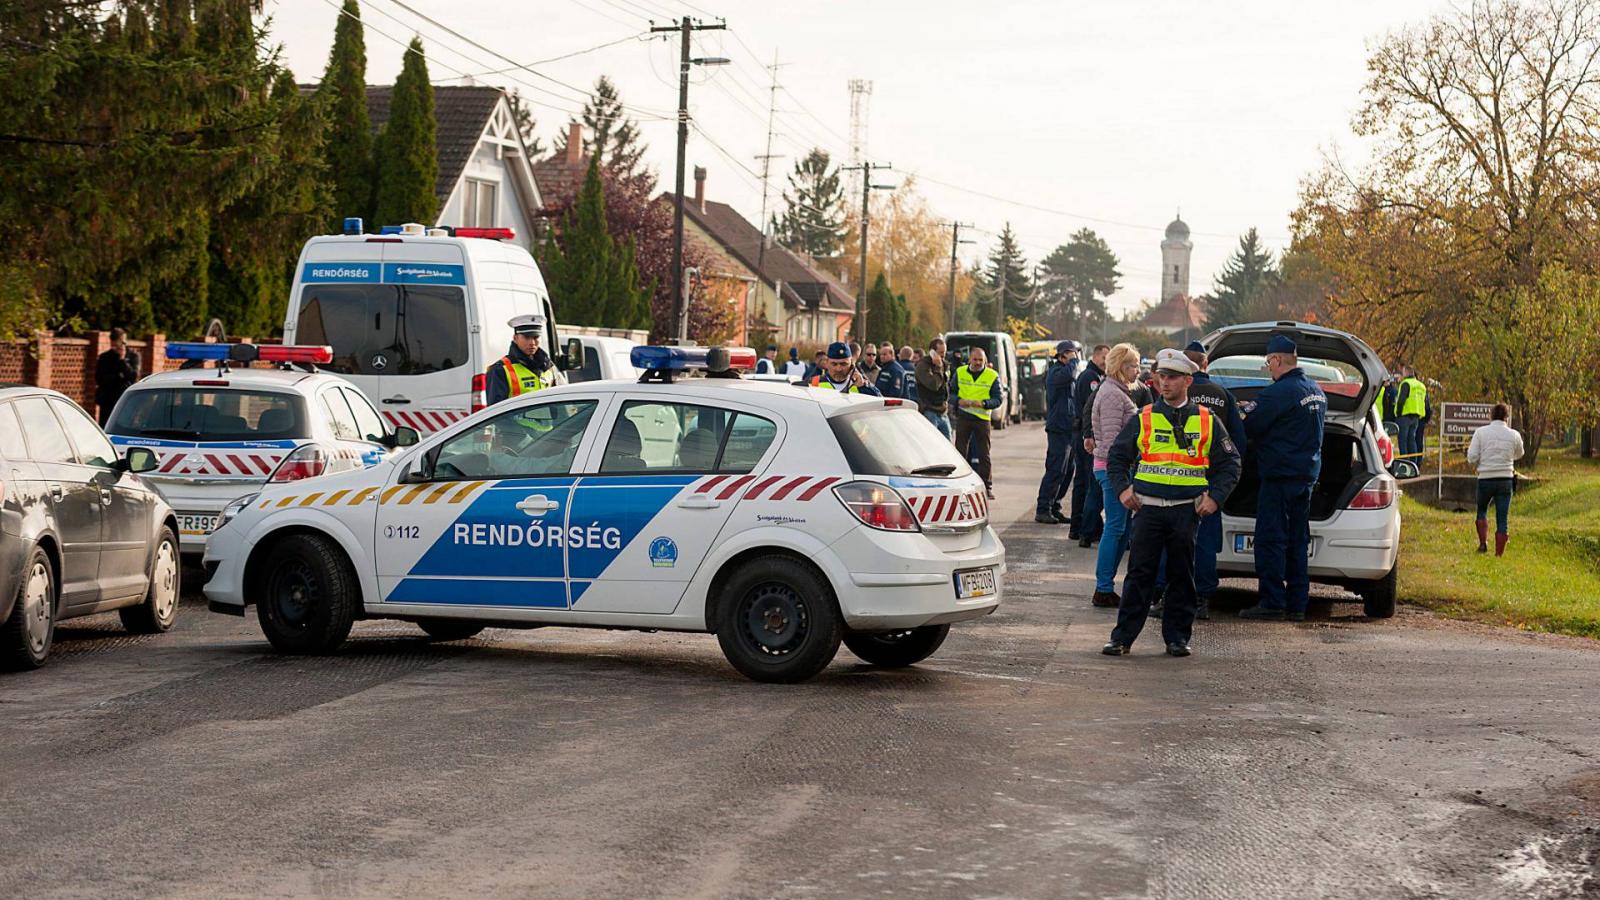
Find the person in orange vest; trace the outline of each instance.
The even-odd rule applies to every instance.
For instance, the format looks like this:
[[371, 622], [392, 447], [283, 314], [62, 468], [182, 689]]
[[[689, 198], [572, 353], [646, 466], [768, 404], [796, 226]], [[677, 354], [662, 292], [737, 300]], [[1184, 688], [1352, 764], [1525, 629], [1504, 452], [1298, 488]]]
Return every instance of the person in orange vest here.
[[881, 397], [880, 392], [862, 373], [857, 365], [850, 346], [837, 340], [828, 346], [822, 370], [811, 377], [807, 383], [814, 388], [828, 389], [843, 393], [855, 393]]
[[537, 314], [527, 314], [514, 317], [507, 322], [513, 331], [512, 341], [506, 356], [492, 364], [486, 372], [485, 403], [491, 406], [504, 400], [540, 390], [553, 384], [551, 359], [540, 345], [545, 318]]

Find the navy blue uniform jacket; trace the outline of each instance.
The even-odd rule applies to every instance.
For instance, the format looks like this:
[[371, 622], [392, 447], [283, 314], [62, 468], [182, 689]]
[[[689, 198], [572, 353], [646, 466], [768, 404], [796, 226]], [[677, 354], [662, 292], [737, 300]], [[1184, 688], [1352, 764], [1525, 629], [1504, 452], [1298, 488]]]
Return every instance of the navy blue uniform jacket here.
[[[497, 360], [487, 369], [485, 390], [486, 392], [485, 403], [491, 406], [510, 397], [510, 389], [503, 360]], [[512, 361], [524, 365], [548, 381], [547, 372], [550, 368], [550, 357], [541, 347], [531, 358], [525, 354], [513, 343], [506, 354]]]
[[1093, 399], [1104, 376], [1103, 371], [1091, 359], [1077, 376], [1074, 391], [1073, 413], [1075, 418], [1077, 432], [1082, 435], [1092, 434], [1092, 426], [1091, 422]]
[[1071, 433], [1075, 428], [1075, 406], [1073, 397], [1077, 376], [1076, 360], [1065, 364], [1053, 362], [1047, 371], [1045, 386], [1046, 400], [1045, 431], [1050, 432]]
[[1262, 480], [1314, 482], [1319, 477], [1327, 399], [1324, 391], [1297, 366], [1261, 391], [1245, 417], [1245, 430]]
[[[1190, 499], [1207, 492], [1220, 507], [1240, 480], [1241, 457], [1225, 430], [1213, 428], [1206, 487], [1140, 483], [1136, 488], [1136, 493], [1168, 499]], [[1108, 452], [1106, 473], [1117, 498], [1132, 484], [1132, 475], [1140, 459], [1138, 444], [1143, 408], [1130, 418]], [[1189, 417], [1200, 415], [1198, 406], [1192, 399], [1180, 410], [1173, 410], [1163, 399], [1157, 398], [1152, 405], [1154, 412], [1166, 416], [1176, 429], [1182, 431]]]

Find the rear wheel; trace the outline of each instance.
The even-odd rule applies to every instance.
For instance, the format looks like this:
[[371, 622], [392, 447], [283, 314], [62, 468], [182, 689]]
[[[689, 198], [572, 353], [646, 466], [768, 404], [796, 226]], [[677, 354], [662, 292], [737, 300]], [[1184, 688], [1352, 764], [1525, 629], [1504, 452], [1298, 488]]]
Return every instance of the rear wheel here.
[[46, 661], [52, 645], [55, 622], [55, 594], [53, 574], [48, 557], [42, 549], [35, 548], [27, 564], [9, 617], [0, 627], [0, 668], [15, 671], [36, 669]]
[[285, 538], [269, 551], [270, 555], [262, 569], [262, 588], [256, 603], [259, 622], [267, 639], [278, 652], [296, 654], [324, 654], [334, 652], [350, 633], [360, 598], [359, 583], [341, 549], [329, 539], [318, 535], [299, 534]]
[[726, 659], [743, 674], [756, 681], [786, 683], [805, 681], [824, 669], [836, 655], [843, 627], [831, 589], [816, 571], [795, 559], [770, 555], [745, 563], [724, 585], [717, 635]]
[[949, 624], [944, 624], [896, 631], [880, 632], [860, 632], [845, 634], [843, 641], [853, 654], [868, 664], [884, 667], [897, 668], [913, 665], [931, 656], [942, 644], [949, 632]]
[[430, 637], [439, 641], [453, 641], [471, 638], [484, 630], [484, 625], [467, 621], [444, 619], [419, 619], [416, 624]]
[[1379, 579], [1362, 583], [1357, 590], [1363, 601], [1365, 614], [1372, 618], [1388, 618], [1394, 616], [1396, 609], [1398, 563], [1387, 575]]
[[181, 568], [177, 539], [170, 528], [163, 525], [149, 575], [150, 582], [146, 598], [137, 606], [124, 608], [118, 611], [123, 626], [131, 632], [139, 634], [156, 634], [169, 630], [174, 623], [181, 589]]

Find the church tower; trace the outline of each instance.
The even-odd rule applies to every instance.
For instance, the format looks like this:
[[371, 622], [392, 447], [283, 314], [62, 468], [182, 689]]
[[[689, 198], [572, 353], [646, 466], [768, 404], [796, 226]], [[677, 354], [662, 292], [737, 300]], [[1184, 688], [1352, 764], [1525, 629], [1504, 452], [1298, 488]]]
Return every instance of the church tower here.
[[1190, 240], [1190, 229], [1179, 215], [1165, 229], [1165, 239], [1161, 242], [1162, 262], [1162, 274], [1160, 298], [1163, 303], [1177, 295], [1189, 296], [1190, 272], [1190, 262], [1193, 246]]

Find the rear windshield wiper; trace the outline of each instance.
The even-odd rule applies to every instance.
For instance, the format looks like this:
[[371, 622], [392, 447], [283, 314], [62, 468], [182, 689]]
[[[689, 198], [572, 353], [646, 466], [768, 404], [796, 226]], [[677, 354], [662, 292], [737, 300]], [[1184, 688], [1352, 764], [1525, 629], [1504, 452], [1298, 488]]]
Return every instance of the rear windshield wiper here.
[[911, 470], [909, 474], [923, 476], [944, 476], [953, 473], [956, 469], [955, 464], [936, 464], [916, 468]]

